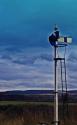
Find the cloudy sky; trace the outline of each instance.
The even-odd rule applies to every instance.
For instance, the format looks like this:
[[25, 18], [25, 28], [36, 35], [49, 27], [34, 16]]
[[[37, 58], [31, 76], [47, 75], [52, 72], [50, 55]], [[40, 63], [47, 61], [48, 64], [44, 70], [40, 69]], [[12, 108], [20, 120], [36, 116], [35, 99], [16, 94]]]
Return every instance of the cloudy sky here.
[[[77, 0], [0, 0], [0, 91], [10, 90], [14, 90], [18, 89], [22, 90], [33, 89], [53, 89], [54, 82], [53, 81], [54, 77], [53, 72], [53, 49], [49, 43], [48, 42], [48, 35], [53, 31], [54, 25], [54, 23], [58, 25], [62, 35], [72, 36], [73, 40], [73, 43], [67, 47], [67, 54], [66, 58], [67, 68], [67, 72], [68, 88], [72, 89], [76, 89], [77, 87], [77, 42], [77, 37], [76, 39], [77, 31]], [[63, 54], [63, 50], [61, 50], [62, 52]]]

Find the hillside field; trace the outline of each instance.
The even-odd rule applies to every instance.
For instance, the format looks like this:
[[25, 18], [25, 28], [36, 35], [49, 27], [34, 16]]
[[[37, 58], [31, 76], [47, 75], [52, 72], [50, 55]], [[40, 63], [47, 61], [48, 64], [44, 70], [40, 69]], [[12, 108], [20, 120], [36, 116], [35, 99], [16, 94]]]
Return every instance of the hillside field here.
[[[44, 124], [49, 125], [53, 124], [54, 115], [53, 111], [54, 113], [54, 108], [52, 107], [54, 107], [53, 103], [49, 102], [50, 103], [46, 102], [30, 102], [14, 101], [0, 101], [0, 125], [40, 125]], [[68, 108], [68, 115], [65, 110], [64, 112], [64, 116], [63, 118], [62, 109], [62, 104], [59, 105], [59, 113], [60, 125], [77, 125], [77, 103], [69, 103]]]

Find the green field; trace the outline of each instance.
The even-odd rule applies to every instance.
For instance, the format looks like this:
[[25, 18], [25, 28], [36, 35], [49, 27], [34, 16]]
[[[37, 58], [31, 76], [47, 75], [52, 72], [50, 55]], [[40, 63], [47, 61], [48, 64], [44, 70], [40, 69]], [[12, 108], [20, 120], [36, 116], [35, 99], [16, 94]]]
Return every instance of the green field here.
[[3, 105], [7, 106], [8, 105], [53, 105], [53, 103], [49, 102], [32, 102], [20, 101], [0, 101], [0, 106]]
[[[51, 125], [52, 122], [53, 124], [54, 115], [53, 111], [54, 107], [53, 103], [43, 102], [31, 102], [15, 101], [0, 101], [0, 125], [39, 125], [43, 123], [46, 123], [47, 125]], [[69, 113], [68, 117], [66, 113], [65, 112], [64, 119], [63, 121], [62, 112], [62, 106], [60, 103], [59, 108], [59, 113], [60, 125], [77, 125], [77, 104], [75, 103], [70, 103], [69, 106]]]

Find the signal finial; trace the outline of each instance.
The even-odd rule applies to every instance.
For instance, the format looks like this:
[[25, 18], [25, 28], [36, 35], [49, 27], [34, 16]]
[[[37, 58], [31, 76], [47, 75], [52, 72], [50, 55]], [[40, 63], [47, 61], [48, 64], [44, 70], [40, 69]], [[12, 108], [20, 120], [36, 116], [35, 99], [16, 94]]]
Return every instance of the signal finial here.
[[54, 29], [56, 32], [58, 29], [58, 27], [56, 23]]

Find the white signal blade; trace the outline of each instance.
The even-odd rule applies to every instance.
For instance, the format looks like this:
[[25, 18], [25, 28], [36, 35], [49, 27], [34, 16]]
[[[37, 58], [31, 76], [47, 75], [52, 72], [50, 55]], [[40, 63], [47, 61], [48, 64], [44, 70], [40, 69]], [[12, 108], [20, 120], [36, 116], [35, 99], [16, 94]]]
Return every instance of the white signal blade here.
[[72, 38], [70, 37], [60, 37], [58, 40], [58, 42], [61, 42], [72, 43]]

